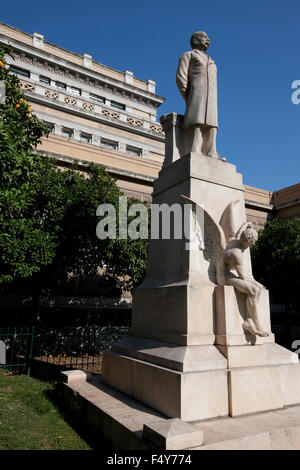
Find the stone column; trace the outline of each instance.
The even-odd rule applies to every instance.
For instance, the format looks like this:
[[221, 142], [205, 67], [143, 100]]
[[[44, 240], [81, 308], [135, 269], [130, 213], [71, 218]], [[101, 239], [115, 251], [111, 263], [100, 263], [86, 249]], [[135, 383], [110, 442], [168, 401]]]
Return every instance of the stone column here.
[[62, 135], [62, 128], [63, 126], [59, 124], [55, 123], [54, 126], [54, 131], [55, 135], [63, 136]]
[[161, 115], [160, 122], [165, 133], [165, 157], [163, 167], [164, 168], [175, 161], [180, 158], [180, 139], [181, 129], [183, 121], [183, 116], [175, 113]]
[[166, 115], [161, 116], [160, 121], [163, 129], [165, 133], [165, 158], [164, 162], [163, 167], [164, 168], [178, 159], [183, 156], [190, 152], [190, 135], [189, 131], [183, 131], [182, 128], [184, 116], [176, 113], [164, 114]]

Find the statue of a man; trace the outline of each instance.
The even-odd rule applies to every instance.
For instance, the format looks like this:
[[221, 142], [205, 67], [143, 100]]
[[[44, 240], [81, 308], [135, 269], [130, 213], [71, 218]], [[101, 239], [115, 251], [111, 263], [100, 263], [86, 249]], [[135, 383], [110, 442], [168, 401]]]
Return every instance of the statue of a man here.
[[[243, 328], [252, 334], [264, 337], [269, 335], [263, 329], [260, 323], [260, 317], [258, 309], [260, 296], [264, 287], [254, 279], [252, 275], [247, 272], [244, 256], [245, 250], [254, 244], [257, 239], [257, 232], [253, 229], [253, 225], [249, 222], [247, 225], [242, 227], [240, 233], [238, 233], [235, 239], [230, 242], [219, 258], [217, 264], [217, 281], [219, 285], [231, 285], [239, 291], [243, 293], [247, 294], [246, 302], [247, 312], [248, 315], [243, 324]], [[233, 269], [237, 275], [232, 272]]]
[[206, 33], [199, 31], [192, 35], [190, 40], [192, 51], [186, 52], [180, 57], [176, 77], [176, 82], [180, 92], [186, 103], [186, 110], [184, 118], [183, 130], [191, 130], [191, 144], [190, 151], [200, 153], [212, 157], [219, 157], [216, 148], [216, 136], [218, 128], [217, 99], [217, 69], [214, 61], [206, 54], [210, 41]]

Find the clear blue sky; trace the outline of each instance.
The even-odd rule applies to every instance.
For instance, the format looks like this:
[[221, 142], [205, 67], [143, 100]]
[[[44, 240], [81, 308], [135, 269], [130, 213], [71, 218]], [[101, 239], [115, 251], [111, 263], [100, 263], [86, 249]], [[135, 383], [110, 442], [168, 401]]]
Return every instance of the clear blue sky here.
[[208, 0], [204, 1], [190, 0], [111, 0], [72, 0], [44, 2], [37, 0], [3, 2], [0, 20], [29, 33], [38, 32], [44, 35], [46, 40], [78, 53], [89, 52], [95, 60], [120, 70], [130, 69], [138, 78], [157, 80], [157, 93], [167, 98], [159, 110], [159, 115], [170, 112], [184, 113], [184, 103], [176, 88], [175, 75], [179, 56], [189, 48], [189, 37], [195, 31], [204, 29], [212, 40], [208, 53], [216, 61], [218, 68], [219, 98], [219, 116], [218, 151], [243, 174], [245, 184], [272, 190], [298, 183], [300, 171], [300, 105], [293, 105], [291, 101], [291, 82], [300, 79], [300, 0]]

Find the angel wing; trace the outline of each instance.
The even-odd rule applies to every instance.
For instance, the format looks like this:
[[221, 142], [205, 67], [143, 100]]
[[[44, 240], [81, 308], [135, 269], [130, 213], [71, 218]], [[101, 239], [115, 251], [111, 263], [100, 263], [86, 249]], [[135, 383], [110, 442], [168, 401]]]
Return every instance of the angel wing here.
[[220, 246], [220, 247], [223, 251], [226, 247], [226, 240], [224, 232], [221, 225], [216, 222], [212, 216], [201, 206], [197, 203], [186, 196], [182, 195], [180, 195], [180, 196], [184, 202], [184, 203], [193, 205], [192, 206], [194, 212], [198, 206], [199, 210], [204, 211], [204, 226], [206, 222], [208, 222], [210, 226], [214, 228], [214, 231], [218, 233], [217, 234], [218, 240], [217, 241]]
[[226, 241], [226, 246], [232, 239], [236, 238], [237, 229], [236, 224], [236, 216], [235, 206], [241, 201], [238, 199], [234, 201], [233, 201], [227, 205], [220, 219], [220, 225], [223, 229]]
[[192, 204], [193, 213], [196, 212], [196, 209], [200, 210], [204, 212], [204, 234], [202, 234], [202, 238], [204, 242], [203, 251], [203, 255], [205, 260], [209, 262], [208, 267], [208, 276], [212, 282], [217, 283], [216, 278], [216, 265], [219, 258], [223, 252], [226, 248], [226, 241], [224, 233], [222, 228], [206, 210], [201, 206], [194, 201], [184, 195], [180, 195], [185, 204]]
[[196, 249], [204, 250], [205, 248], [204, 241], [201, 224], [201, 220], [199, 216], [200, 213], [201, 216], [201, 212], [199, 213], [199, 210], [202, 210], [201, 206], [196, 203], [185, 196], [182, 195], [181, 198], [183, 199], [184, 203], [192, 205], [192, 209], [193, 225], [192, 231], [190, 234], [190, 242], [193, 242], [188, 247], [195, 246], [194, 243], [196, 243]]

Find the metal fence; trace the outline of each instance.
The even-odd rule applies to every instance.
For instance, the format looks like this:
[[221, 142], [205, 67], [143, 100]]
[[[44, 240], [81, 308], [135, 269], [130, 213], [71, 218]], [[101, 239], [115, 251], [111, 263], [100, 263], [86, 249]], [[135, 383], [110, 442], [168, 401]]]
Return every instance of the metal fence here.
[[128, 335], [129, 328], [125, 326], [114, 326], [106, 327], [105, 326], [82, 326], [58, 328], [36, 329], [34, 345], [33, 359], [35, 362], [51, 364], [60, 368], [71, 369], [77, 368], [96, 373], [100, 373], [102, 365], [102, 352], [110, 349], [111, 345], [116, 341], [121, 338]]
[[33, 351], [34, 333], [36, 328], [32, 327], [2, 327], [0, 330], [0, 368], [3, 368], [9, 371], [13, 371], [19, 373], [26, 373], [30, 376], [30, 367]]

